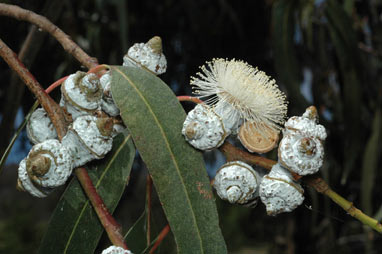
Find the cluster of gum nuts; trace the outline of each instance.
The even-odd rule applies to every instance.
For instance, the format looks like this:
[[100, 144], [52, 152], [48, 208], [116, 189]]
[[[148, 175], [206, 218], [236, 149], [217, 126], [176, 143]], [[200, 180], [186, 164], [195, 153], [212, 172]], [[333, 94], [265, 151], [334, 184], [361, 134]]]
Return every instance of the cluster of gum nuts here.
[[[108, 71], [100, 77], [92, 73], [88, 74], [78, 71], [67, 78], [61, 87], [61, 96], [60, 105], [73, 118], [67, 133], [59, 142], [56, 132], [50, 119], [44, 109], [40, 108], [33, 112], [27, 127], [28, 138], [34, 145], [26, 158], [19, 163], [17, 186], [19, 190], [27, 191], [33, 196], [41, 198], [45, 197], [55, 188], [64, 184], [70, 176], [74, 168], [84, 165], [93, 160], [103, 158], [111, 149], [114, 136], [126, 128], [118, 118], [119, 110], [114, 103], [111, 92], [111, 76]], [[162, 52], [162, 45], [161, 38], [156, 36], [151, 39], [146, 43], [135, 43], [123, 58], [123, 66], [144, 68], [157, 75], [164, 73], [167, 67], [167, 61]]]
[[[264, 174], [241, 161], [231, 161], [225, 164], [217, 171], [213, 185], [219, 197], [232, 203], [255, 208], [259, 198], [264, 204], [268, 215], [276, 215], [283, 212], [291, 212], [304, 201], [304, 190], [291, 173], [302, 176], [316, 173], [322, 167], [324, 154], [323, 143], [326, 138], [326, 132], [324, 127], [318, 123], [317, 109], [311, 105], [302, 116], [294, 116], [288, 119], [283, 130], [283, 137], [279, 143], [278, 154], [278, 163], [274, 165], [268, 174]], [[270, 151], [278, 144], [278, 132], [266, 138], [249, 126], [247, 121], [243, 125], [239, 118], [233, 119], [221, 119], [219, 112], [215, 112], [213, 108], [203, 104], [198, 104], [188, 115], [184, 123], [182, 132], [188, 142], [197, 149], [204, 150], [209, 150], [219, 147], [230, 134], [238, 135], [239, 141], [251, 152], [263, 153]]]

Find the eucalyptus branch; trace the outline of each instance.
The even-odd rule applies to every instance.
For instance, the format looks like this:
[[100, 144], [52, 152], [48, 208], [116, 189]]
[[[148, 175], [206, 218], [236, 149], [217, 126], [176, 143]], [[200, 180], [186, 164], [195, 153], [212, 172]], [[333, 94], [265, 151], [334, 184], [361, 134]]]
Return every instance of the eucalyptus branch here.
[[15, 53], [0, 39], [0, 55], [7, 63], [19, 76], [27, 86], [30, 90], [37, 98], [40, 103], [46, 111], [56, 129], [59, 138], [61, 139], [66, 133], [67, 129], [67, 125], [66, 116], [64, 112], [54, 100], [47, 94], [43, 88], [24, 65], [20, 61]]
[[[330, 198], [334, 202], [342, 208], [350, 215], [360, 221], [364, 224], [369, 226], [378, 232], [382, 234], [382, 224], [378, 221], [368, 216], [354, 206], [353, 203], [347, 200], [332, 190], [328, 184], [320, 177], [316, 175], [310, 175], [302, 178], [303, 181], [318, 192], [323, 194]], [[225, 156], [228, 161], [239, 160], [251, 164], [257, 165], [262, 167], [270, 171], [277, 162], [263, 157], [257, 156], [245, 151], [238, 148], [226, 141], [224, 144], [219, 147], [219, 149]], [[200, 99], [190, 96], [178, 96], [178, 101], [188, 101], [196, 103], [203, 103]], [[301, 178], [301, 176], [291, 172], [293, 176], [296, 180]]]
[[12, 17], [19, 20], [27, 21], [37, 26], [41, 29], [49, 33], [61, 44], [65, 51], [72, 55], [83, 65], [90, 69], [99, 64], [96, 58], [91, 57], [84, 52], [76, 43], [71, 40], [69, 36], [43, 16], [37, 14], [29, 10], [22, 9], [18, 6], [0, 3], [0, 15]]
[[[57, 81], [45, 91], [35, 78], [21, 62], [13, 51], [0, 39], [0, 55], [19, 76], [31, 91], [37, 98], [39, 102], [44, 108], [52, 121], [52, 122], [56, 129], [60, 141], [65, 136], [67, 129], [68, 122], [66, 120], [66, 116], [62, 108], [47, 94], [55, 87], [61, 84], [65, 78], [63, 78]], [[110, 239], [113, 244], [127, 249], [120, 231], [120, 227], [113, 217], [111, 216], [102, 200], [98, 194], [87, 173], [84, 168], [76, 168], [75, 172], [84, 190], [92, 204], [98, 216]]]
[[[347, 200], [332, 190], [328, 184], [320, 177], [316, 175], [312, 175], [301, 178], [305, 183], [316, 190], [316, 191], [325, 195], [342, 208], [350, 215], [360, 221], [364, 224], [369, 226], [378, 232], [382, 234], [382, 224], [378, 221], [368, 216], [354, 206], [353, 203]], [[269, 159], [251, 154], [238, 148], [227, 142], [225, 142], [219, 149], [223, 152], [227, 159], [228, 160], [241, 160], [250, 164], [254, 164], [262, 167], [268, 170], [271, 170], [272, 166], [278, 162]]]
[[111, 242], [115, 245], [123, 248], [128, 249], [125, 243], [121, 231], [122, 233], [121, 227], [115, 220], [109, 212], [103, 201], [97, 192], [85, 168], [81, 167], [75, 169], [75, 173], [85, 192], [92, 204], [99, 218], [101, 223], [105, 229]]

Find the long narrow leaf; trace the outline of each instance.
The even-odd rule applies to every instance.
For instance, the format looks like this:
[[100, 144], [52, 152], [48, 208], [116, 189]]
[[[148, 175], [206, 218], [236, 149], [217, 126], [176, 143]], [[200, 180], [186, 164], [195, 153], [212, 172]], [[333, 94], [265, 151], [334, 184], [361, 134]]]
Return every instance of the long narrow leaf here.
[[[56, 208], [40, 247], [39, 253], [93, 253], [103, 232], [103, 228], [95, 212], [76, 178], [74, 178], [68, 186]], [[111, 213], [114, 211], [128, 182], [131, 168], [134, 159], [135, 151], [130, 134], [126, 130], [115, 138], [112, 151], [99, 163], [95, 163], [88, 171], [89, 174], [100, 196]]]
[[218, 224], [218, 216], [209, 181], [203, 161], [201, 153], [197, 151], [187, 144], [181, 134], [182, 125], [186, 115], [176, 97], [166, 84], [154, 75], [142, 69], [117, 66], [111, 66], [112, 78], [112, 95], [121, 112], [121, 117], [131, 133], [135, 144], [150, 173], [175, 239], [179, 253], [216, 253], [223, 254], [227, 252], [225, 243]]

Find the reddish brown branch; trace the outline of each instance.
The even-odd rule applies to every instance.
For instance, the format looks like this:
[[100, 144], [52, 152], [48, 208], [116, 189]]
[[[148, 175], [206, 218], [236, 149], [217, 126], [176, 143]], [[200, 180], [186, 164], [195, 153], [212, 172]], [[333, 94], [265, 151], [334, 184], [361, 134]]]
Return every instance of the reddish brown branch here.
[[50, 118], [57, 131], [58, 137], [61, 139], [65, 135], [67, 130], [67, 126], [66, 117], [64, 112], [54, 100], [49, 96], [38, 82], [34, 77], [18, 58], [16, 54], [0, 39], [0, 55], [7, 63], [19, 76], [27, 86], [30, 90], [37, 98], [40, 103], [46, 111]]
[[[377, 232], [382, 233], [382, 224], [378, 221], [368, 216], [354, 206], [353, 203], [348, 201], [332, 190], [328, 184], [320, 177], [317, 175], [310, 175], [302, 178], [303, 181], [308, 185], [313, 188], [318, 192], [330, 198], [334, 202], [345, 210], [348, 214], [377, 231]], [[223, 152], [228, 160], [240, 160], [248, 163], [257, 165], [269, 170], [271, 169], [273, 165], [278, 162], [272, 160], [251, 154], [238, 148], [227, 142], [225, 142], [219, 149]], [[295, 180], [301, 177], [298, 175], [294, 175]]]
[[150, 251], [149, 253], [151, 254], [155, 253], [154, 252], [158, 247], [169, 232], [170, 230], [170, 226], [167, 224], [162, 230], [158, 236], [158, 238], [154, 245]]
[[[8, 64], [16, 72], [31, 91], [37, 98], [40, 103], [44, 108], [52, 121], [52, 122], [55, 127], [60, 140], [66, 135], [67, 126], [66, 115], [62, 109], [47, 93], [28, 70], [17, 57], [17, 56], [0, 38], [0, 55]], [[75, 172], [82, 186], [93, 206], [98, 216], [110, 239], [113, 244], [128, 249], [123, 239], [120, 228], [118, 224], [108, 211], [102, 200], [98, 194], [88, 175], [86, 170], [83, 168], [76, 168]], [[46, 90], [51, 90], [55, 87], [63, 82], [65, 78], [63, 78], [54, 83], [52, 87], [51, 87]]]
[[90, 69], [98, 64], [97, 59], [89, 56], [75, 43], [70, 39], [70, 37], [46, 18], [31, 11], [23, 9], [17, 6], [0, 3], [0, 15], [12, 17], [19, 20], [27, 21], [38, 26], [41, 29], [47, 32], [53, 36], [62, 46], [68, 53], [72, 55], [83, 65]]
[[240, 160], [247, 163], [257, 165], [267, 169], [270, 170], [275, 163], [276, 165], [276, 162], [272, 160], [268, 159], [264, 157], [256, 156], [238, 148], [234, 146], [228, 142], [225, 142], [219, 149], [223, 152], [226, 157], [228, 161], [236, 160]]
[[186, 101], [193, 102], [198, 104], [203, 103], [203, 101], [196, 97], [188, 96], [177, 96], [178, 100], [181, 101]]
[[75, 170], [76, 175], [84, 190], [87, 196], [91, 202], [99, 218], [101, 223], [105, 229], [107, 233], [109, 238], [114, 245], [119, 246], [125, 249], [127, 249], [124, 239], [121, 233], [121, 227], [115, 220], [109, 212], [103, 201], [97, 193], [95, 188], [85, 168], [80, 167]]

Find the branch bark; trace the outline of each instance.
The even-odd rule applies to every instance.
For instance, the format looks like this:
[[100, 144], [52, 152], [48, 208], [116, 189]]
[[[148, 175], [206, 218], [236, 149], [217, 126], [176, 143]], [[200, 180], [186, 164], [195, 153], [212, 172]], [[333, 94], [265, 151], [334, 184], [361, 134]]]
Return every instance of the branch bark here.
[[67, 125], [66, 116], [64, 112], [54, 100], [47, 94], [43, 88], [39, 83], [29, 71], [21, 62], [13, 51], [0, 39], [0, 55], [7, 63], [19, 76], [27, 86], [30, 90], [36, 97], [47, 113], [56, 129], [58, 136], [61, 140], [66, 133], [67, 129]]
[[17, 6], [0, 3], [0, 15], [12, 17], [19, 20], [27, 21], [37, 26], [41, 29], [47, 32], [53, 36], [62, 46], [67, 52], [75, 57], [81, 64], [85, 66], [89, 69], [99, 64], [98, 63], [97, 59], [89, 56], [65, 33], [46, 18], [31, 11], [23, 9]]

